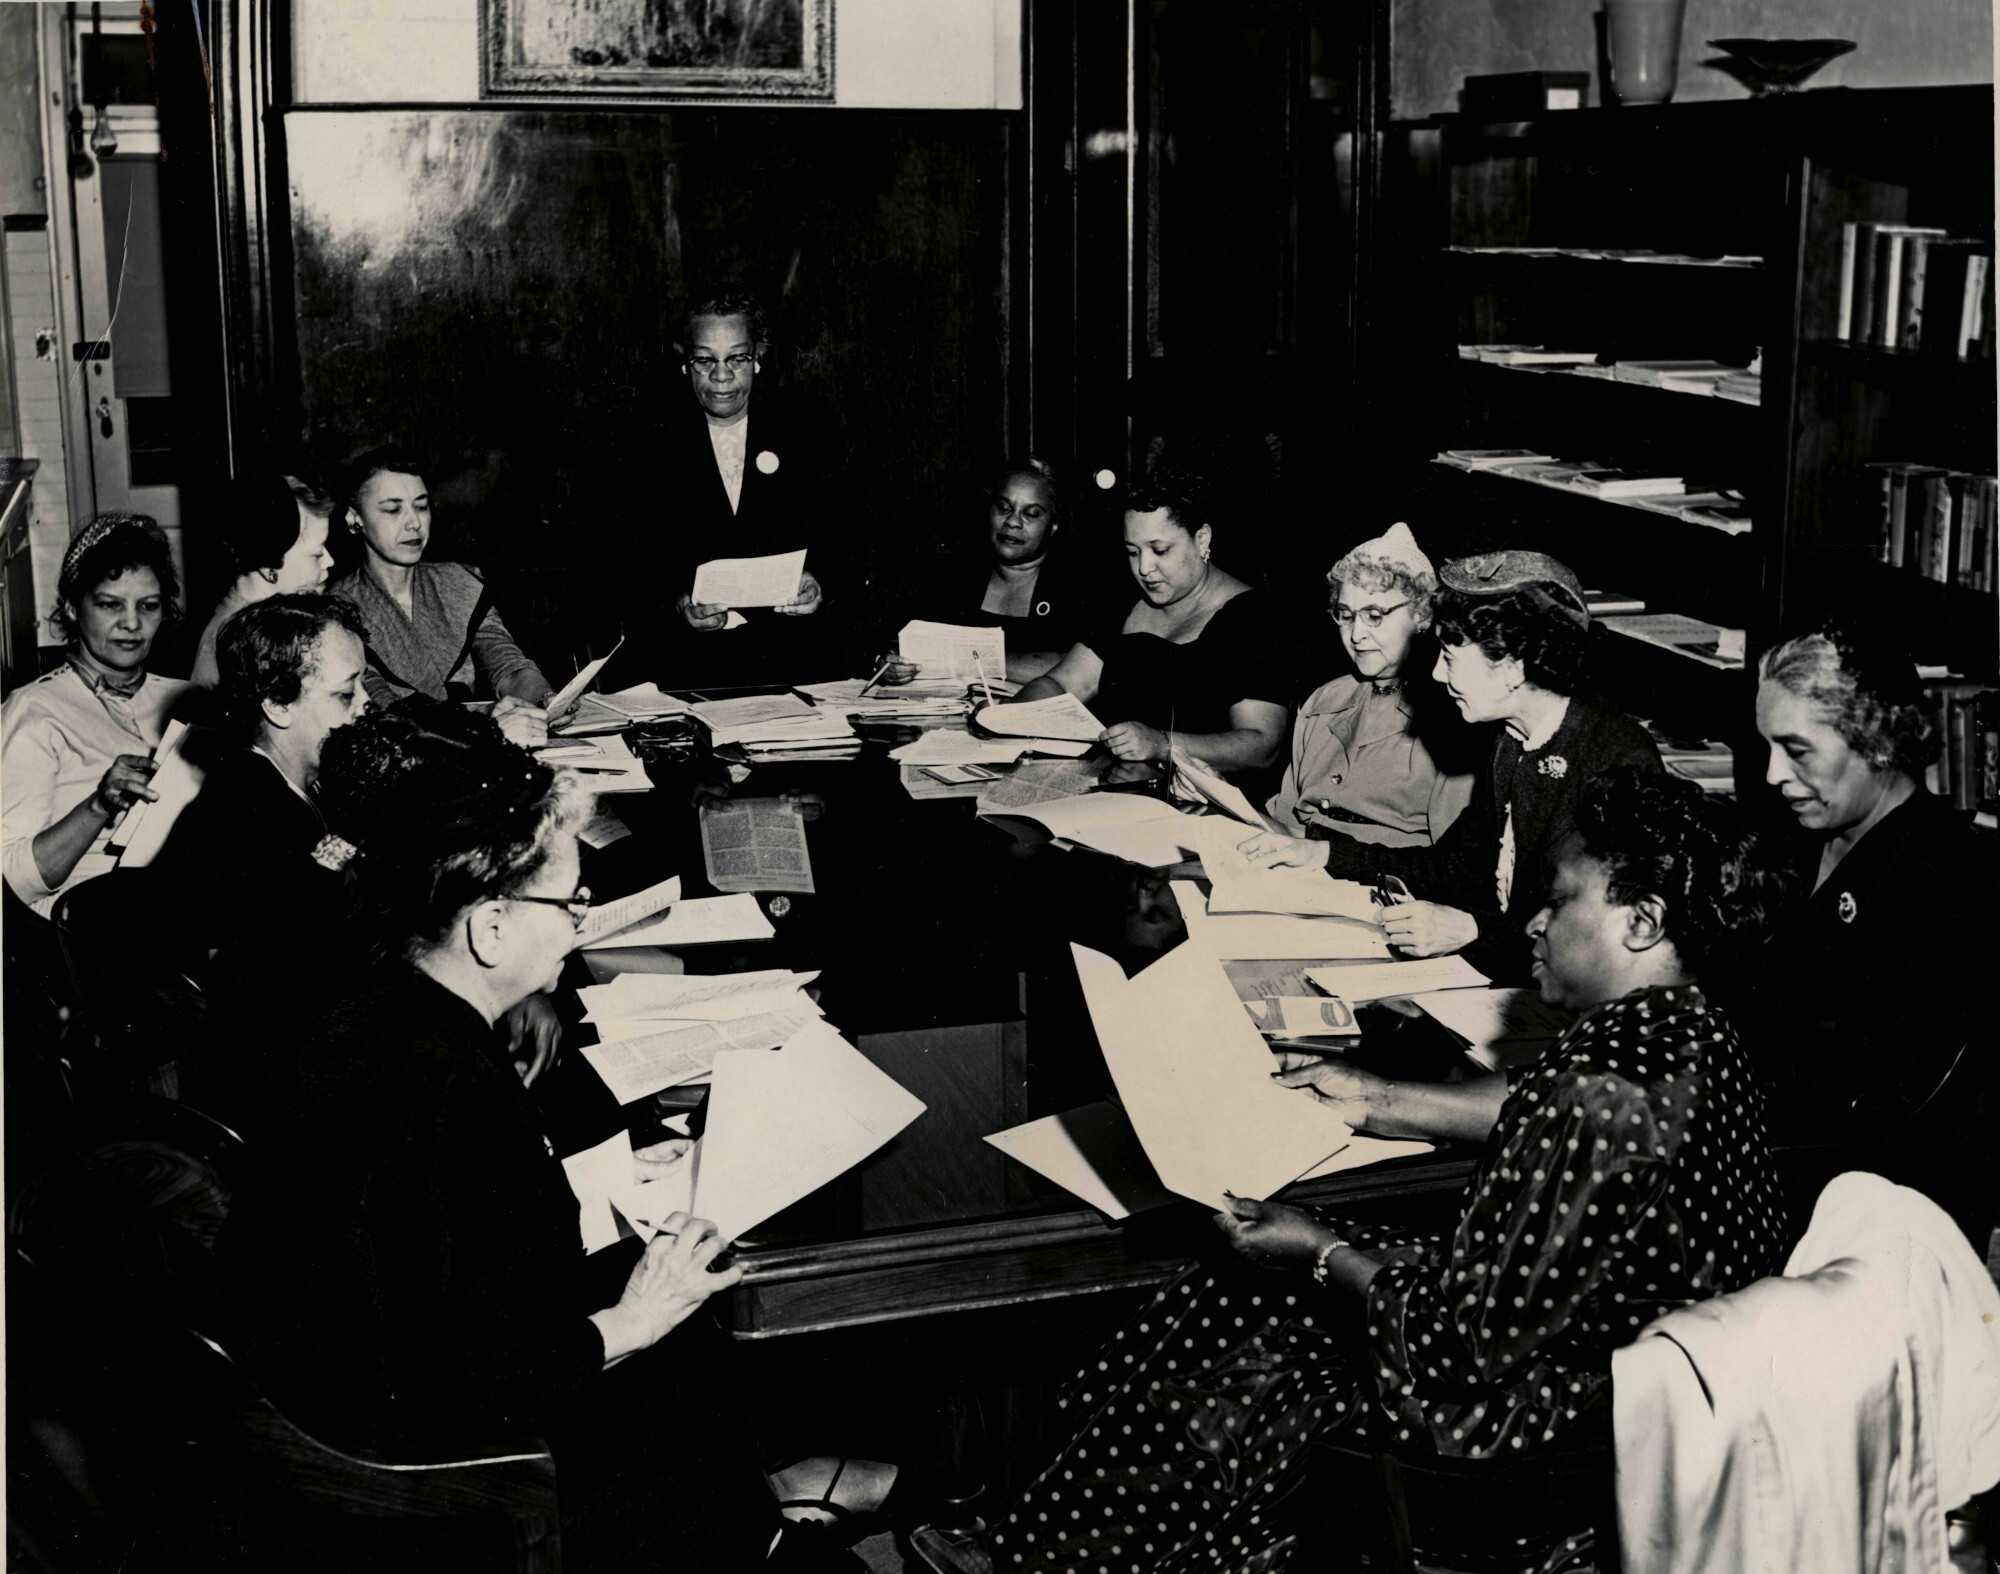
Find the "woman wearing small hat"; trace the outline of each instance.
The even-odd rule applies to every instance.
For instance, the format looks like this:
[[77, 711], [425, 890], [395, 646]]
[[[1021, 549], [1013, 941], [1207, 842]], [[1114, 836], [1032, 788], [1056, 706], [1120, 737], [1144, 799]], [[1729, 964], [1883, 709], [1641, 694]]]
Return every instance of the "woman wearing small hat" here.
[[1549, 894], [1553, 849], [1585, 781], [1618, 764], [1661, 769], [1656, 746], [1637, 722], [1583, 689], [1590, 620], [1578, 580], [1566, 566], [1542, 553], [1507, 549], [1446, 563], [1434, 611], [1440, 654], [1434, 672], [1468, 723], [1494, 725], [1496, 740], [1476, 779], [1468, 807], [1434, 846], [1394, 847], [1365, 843], [1309, 827], [1309, 840], [1268, 833], [1243, 844], [1260, 865], [1324, 866], [1336, 878], [1400, 878], [1416, 899], [1385, 909], [1384, 933], [1407, 956], [1431, 956], [1476, 948], [1476, 965], [1502, 982], [1524, 981], [1530, 967], [1524, 927]]
[[1295, 720], [1290, 757], [1280, 789], [1267, 802], [1266, 811], [1279, 826], [1320, 827], [1361, 842], [1393, 846], [1428, 846], [1439, 839], [1464, 809], [1473, 786], [1470, 772], [1443, 770], [1425, 740], [1460, 730], [1453, 719], [1442, 730], [1424, 702], [1437, 693], [1425, 674], [1438, 577], [1405, 523], [1397, 523], [1382, 535], [1352, 548], [1326, 575], [1335, 593], [1328, 611], [1355, 671], [1323, 685], [1309, 696]]

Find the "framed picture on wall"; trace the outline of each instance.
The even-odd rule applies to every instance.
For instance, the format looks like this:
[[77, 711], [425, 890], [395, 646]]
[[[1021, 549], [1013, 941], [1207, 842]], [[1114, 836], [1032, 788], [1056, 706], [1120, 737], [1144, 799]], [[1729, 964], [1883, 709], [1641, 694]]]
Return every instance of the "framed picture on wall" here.
[[482, 98], [552, 97], [642, 100], [831, 99], [833, 95], [832, 0], [480, 0]]

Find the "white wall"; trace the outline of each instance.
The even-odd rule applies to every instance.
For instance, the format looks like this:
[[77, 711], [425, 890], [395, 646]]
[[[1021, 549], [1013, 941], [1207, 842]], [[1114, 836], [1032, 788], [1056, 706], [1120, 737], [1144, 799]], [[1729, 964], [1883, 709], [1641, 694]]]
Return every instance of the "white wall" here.
[[[834, 0], [835, 104], [844, 107], [1012, 109], [1021, 107], [1021, 0]], [[461, 103], [479, 100], [479, 0], [292, 0], [295, 98], [302, 103], [377, 102]]]

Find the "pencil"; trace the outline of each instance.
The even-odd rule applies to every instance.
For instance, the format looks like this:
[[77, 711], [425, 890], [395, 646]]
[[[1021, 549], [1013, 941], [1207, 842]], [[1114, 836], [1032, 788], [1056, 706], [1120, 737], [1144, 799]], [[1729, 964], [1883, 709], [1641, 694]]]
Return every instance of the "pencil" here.
[[894, 655], [885, 657], [873, 676], [863, 685], [859, 695], [865, 695], [880, 679], [895, 659]]
[[980, 686], [985, 693], [987, 706], [992, 706], [995, 702], [983, 670], [983, 660], [979, 651], [975, 648], [974, 652], [975, 666]]

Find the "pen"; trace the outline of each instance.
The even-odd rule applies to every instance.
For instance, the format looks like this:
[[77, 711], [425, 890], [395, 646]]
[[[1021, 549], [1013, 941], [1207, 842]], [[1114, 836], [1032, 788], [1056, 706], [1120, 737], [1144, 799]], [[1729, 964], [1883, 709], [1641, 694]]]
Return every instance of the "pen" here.
[[574, 766], [568, 768], [580, 774], [626, 774], [623, 769], [615, 767]]
[[894, 656], [885, 657], [873, 676], [863, 685], [860, 694], [864, 695], [881, 679], [895, 659]]
[[991, 707], [995, 702], [983, 670], [983, 660], [979, 651], [975, 648], [974, 652], [975, 666], [980, 686], [985, 695], [987, 705]]

